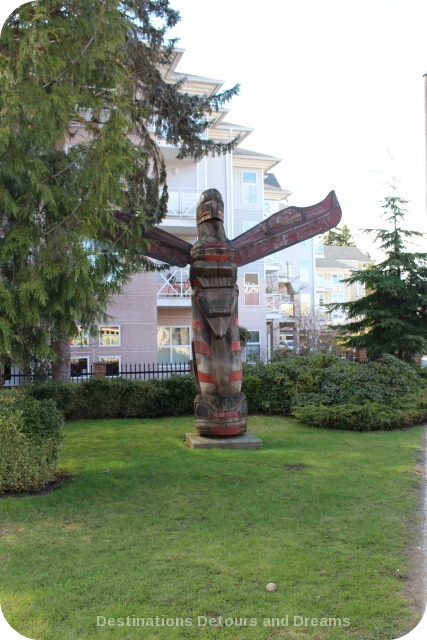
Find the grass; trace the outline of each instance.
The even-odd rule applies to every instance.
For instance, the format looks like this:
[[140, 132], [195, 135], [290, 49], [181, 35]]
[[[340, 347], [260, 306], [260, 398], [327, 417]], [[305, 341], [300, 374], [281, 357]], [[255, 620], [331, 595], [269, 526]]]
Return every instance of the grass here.
[[[194, 430], [191, 417], [174, 419], [68, 422], [60, 469], [72, 473], [75, 480], [45, 495], [0, 499], [1, 568], [0, 603], [7, 621], [20, 633], [36, 640], [211, 638], [253, 640], [262, 638], [380, 640], [396, 638], [410, 631], [419, 620], [409, 599], [408, 584], [411, 568], [407, 550], [421, 544], [415, 533], [421, 480], [415, 469], [421, 446], [422, 427], [402, 431], [361, 433], [313, 429], [280, 417], [251, 417], [249, 430], [263, 439], [264, 447], [259, 451], [187, 450], [183, 441], [185, 432]], [[97, 618], [158, 618], [159, 626], [97, 626]], [[256, 619], [245, 626], [197, 626], [197, 616]], [[284, 618], [288, 615], [288, 626], [264, 627], [264, 618]], [[188, 626], [167, 627], [166, 618], [189, 618]], [[316, 626], [293, 625], [294, 616], [319, 620]], [[333, 626], [332, 618], [350, 619], [348, 626]], [[279, 586], [273, 594], [264, 589], [269, 581]]]

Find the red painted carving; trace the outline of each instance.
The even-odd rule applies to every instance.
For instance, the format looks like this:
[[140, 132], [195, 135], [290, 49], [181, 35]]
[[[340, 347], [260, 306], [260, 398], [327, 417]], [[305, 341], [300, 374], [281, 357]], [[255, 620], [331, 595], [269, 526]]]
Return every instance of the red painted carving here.
[[[333, 191], [320, 203], [307, 207], [289, 207], [278, 212], [231, 241], [226, 238], [223, 224], [224, 216], [224, 207], [220, 193], [213, 188], [201, 194], [197, 210], [198, 241], [192, 245], [158, 228], [151, 228], [143, 233], [151, 245], [145, 250], [146, 255], [171, 265], [183, 267], [190, 263], [190, 279], [192, 287], [192, 305], [194, 337], [193, 342], [193, 357], [198, 394], [195, 399], [196, 426], [199, 434], [214, 437], [229, 437], [244, 433], [247, 427], [247, 408], [245, 395], [241, 391], [242, 375], [238, 312], [237, 268], [324, 232], [337, 225], [341, 218], [341, 209]], [[117, 212], [116, 217], [124, 223], [130, 223], [130, 216]]]

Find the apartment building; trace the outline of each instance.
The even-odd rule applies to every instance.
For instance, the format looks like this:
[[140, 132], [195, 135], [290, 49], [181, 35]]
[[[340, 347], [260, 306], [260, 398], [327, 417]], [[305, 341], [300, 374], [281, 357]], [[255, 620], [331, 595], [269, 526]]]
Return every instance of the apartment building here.
[[[225, 109], [215, 113], [206, 135], [214, 141], [229, 141], [239, 134], [239, 144], [233, 152], [219, 157], [206, 157], [197, 162], [190, 159], [177, 159], [178, 150], [157, 139], [166, 161], [169, 196], [168, 213], [160, 227], [192, 244], [197, 240], [196, 203], [201, 193], [207, 188], [216, 188], [221, 192], [225, 207], [225, 228], [228, 238], [233, 239], [273, 213], [286, 207], [290, 192], [282, 188], [271, 171], [281, 161], [275, 157], [246, 149], [246, 140], [252, 129], [226, 121], [227, 113]], [[113, 375], [120, 367], [143, 363], [175, 364], [188, 362], [191, 357], [191, 293], [188, 268], [171, 267], [166, 272], [136, 274], [119, 295], [114, 298], [108, 310], [110, 318], [107, 325], [99, 325], [97, 337], [82, 334], [72, 342], [72, 373], [76, 375], [88, 369], [95, 361], [107, 362], [107, 374]], [[246, 357], [267, 357], [282, 341], [293, 347], [295, 304], [314, 305], [314, 257], [312, 239], [300, 244], [240, 268], [238, 273], [240, 325], [249, 330], [250, 338], [246, 347]], [[177, 72], [176, 68], [184, 52], [177, 49], [172, 65], [164, 73], [172, 81], [184, 78], [183, 92], [213, 95], [221, 89], [222, 81]]]
[[[350, 276], [353, 271], [366, 268], [371, 260], [357, 246], [331, 246], [325, 245], [319, 240], [315, 244], [315, 280], [316, 310], [320, 311], [325, 310], [324, 304], [346, 302], [360, 298], [364, 295], [364, 287], [359, 282], [352, 285], [343, 284], [343, 280]], [[338, 324], [345, 321], [345, 314], [340, 311], [334, 311], [330, 315], [327, 322]]]

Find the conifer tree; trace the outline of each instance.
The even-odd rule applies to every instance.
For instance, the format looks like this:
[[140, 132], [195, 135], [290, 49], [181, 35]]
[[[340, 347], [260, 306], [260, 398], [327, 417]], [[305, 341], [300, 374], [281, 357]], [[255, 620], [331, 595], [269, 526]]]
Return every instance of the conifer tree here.
[[384, 260], [365, 269], [356, 271], [343, 282], [350, 285], [358, 282], [364, 286], [366, 294], [358, 300], [328, 305], [329, 310], [340, 309], [346, 313], [349, 322], [338, 327], [340, 333], [344, 338], [343, 343], [348, 346], [367, 347], [369, 356], [380, 356], [385, 353], [392, 354], [405, 361], [412, 361], [415, 355], [427, 352], [427, 253], [407, 251], [406, 241], [415, 236], [424, 236], [419, 232], [406, 230], [401, 226], [406, 212], [403, 207], [408, 202], [394, 194], [383, 201], [384, 216], [388, 224], [387, 228], [377, 230], [368, 228], [364, 231], [374, 234], [375, 240], [385, 255]]
[[[238, 86], [215, 96], [189, 95], [182, 91], [183, 81], [165, 81], [165, 72], [172, 60], [174, 42], [166, 39], [167, 32], [180, 18], [165, 0], [40, 0], [23, 4], [9, 16], [3, 28], [0, 41], [0, 357], [11, 353], [14, 360], [27, 367], [31, 360], [57, 360], [56, 377], [66, 377], [68, 358], [64, 345], [77, 330], [76, 322], [88, 327], [102, 318], [109, 300], [135, 271], [154, 268], [139, 252], [144, 245], [143, 234], [145, 227], [159, 223], [166, 213], [167, 193], [165, 164], [155, 136], [180, 149], [178, 158], [200, 158], [229, 151], [236, 143], [215, 143], [204, 136], [211, 114], [238, 92]], [[119, 209], [130, 214], [132, 223], [124, 227], [113, 213]]]
[[349, 228], [345, 223], [341, 226], [330, 230], [325, 235], [323, 239], [324, 244], [331, 246], [354, 246], [355, 243]]

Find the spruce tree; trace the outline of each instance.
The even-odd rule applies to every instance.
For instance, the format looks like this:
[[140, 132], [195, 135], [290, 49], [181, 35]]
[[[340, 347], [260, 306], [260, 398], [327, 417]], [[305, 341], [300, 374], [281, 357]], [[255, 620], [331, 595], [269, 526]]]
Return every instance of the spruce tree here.
[[[165, 72], [172, 59], [174, 42], [166, 39], [167, 32], [180, 18], [166, 0], [40, 0], [24, 4], [11, 14], [3, 27], [0, 43], [1, 94], [0, 105], [0, 358], [12, 353], [13, 360], [27, 367], [32, 360], [57, 360], [57, 377], [64, 377], [68, 358], [64, 345], [77, 331], [77, 323], [87, 327], [103, 318], [109, 300], [136, 271], [154, 268], [139, 252], [144, 245], [143, 234], [145, 227], [159, 223], [167, 212], [166, 166], [155, 137], [179, 149], [179, 158], [200, 158], [229, 151], [236, 143], [216, 143], [205, 138], [210, 115], [237, 92], [238, 86], [212, 97], [184, 94], [181, 81], [165, 81]], [[131, 215], [131, 224], [125, 226], [113, 213], [119, 209]]]
[[342, 226], [328, 231], [323, 238], [324, 245], [332, 246], [354, 246], [355, 242], [350, 231], [349, 227], [344, 223]]
[[405, 361], [412, 361], [415, 355], [427, 352], [427, 253], [409, 251], [406, 246], [407, 241], [413, 236], [424, 236], [419, 232], [406, 230], [401, 226], [406, 212], [403, 207], [408, 202], [394, 194], [383, 201], [384, 216], [388, 224], [387, 228], [377, 230], [369, 229], [364, 230], [374, 235], [375, 240], [385, 255], [384, 260], [365, 269], [356, 271], [343, 282], [348, 285], [359, 283], [364, 286], [366, 293], [361, 299], [327, 306], [331, 310], [340, 309], [346, 313], [350, 321], [338, 327], [340, 333], [344, 338], [343, 342], [346, 346], [367, 347], [369, 356], [376, 357], [386, 353], [394, 355]]

